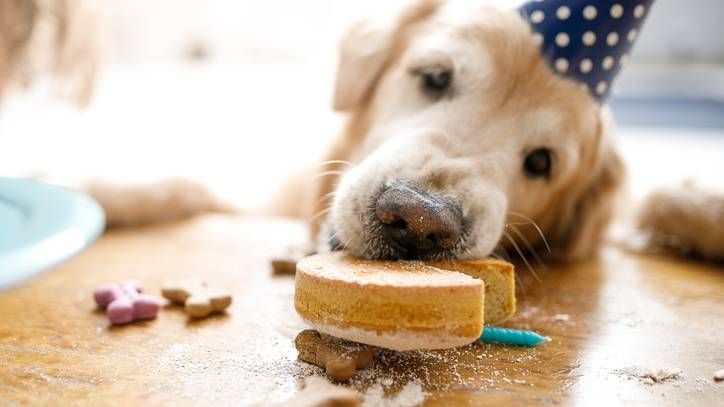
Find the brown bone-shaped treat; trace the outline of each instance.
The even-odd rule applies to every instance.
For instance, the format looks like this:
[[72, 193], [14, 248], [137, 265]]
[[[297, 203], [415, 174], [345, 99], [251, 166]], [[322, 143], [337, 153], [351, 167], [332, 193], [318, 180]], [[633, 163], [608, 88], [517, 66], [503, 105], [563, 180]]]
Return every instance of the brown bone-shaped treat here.
[[304, 330], [296, 336], [295, 344], [299, 354], [299, 359], [326, 369], [327, 376], [338, 381], [344, 381], [354, 376], [357, 370], [367, 367], [372, 360], [376, 351], [374, 347], [344, 340], [321, 334], [314, 330]]
[[187, 282], [167, 284], [162, 289], [162, 296], [172, 302], [184, 305], [185, 312], [192, 317], [197, 318], [203, 318], [213, 313], [221, 312], [230, 306], [232, 299], [230, 293], [224, 290], [207, 287], [205, 283], [198, 281], [187, 281]]
[[273, 274], [278, 276], [281, 275], [295, 275], [296, 271], [296, 262], [306, 256], [316, 253], [316, 248], [310, 244], [305, 245], [296, 245], [287, 247], [285, 253], [273, 257], [271, 261], [271, 266]]
[[274, 275], [289, 275], [293, 276], [296, 272], [296, 265], [298, 258], [294, 258], [290, 256], [284, 257], [280, 256], [272, 259], [271, 264], [272, 270]]

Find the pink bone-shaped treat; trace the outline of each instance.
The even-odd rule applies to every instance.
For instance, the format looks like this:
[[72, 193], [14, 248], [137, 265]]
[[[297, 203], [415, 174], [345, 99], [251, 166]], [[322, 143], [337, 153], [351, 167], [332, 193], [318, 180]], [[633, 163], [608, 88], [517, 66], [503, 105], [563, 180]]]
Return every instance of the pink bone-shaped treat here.
[[162, 302], [157, 298], [143, 293], [139, 281], [131, 280], [126, 282], [120, 283], [103, 284], [94, 290], [94, 298], [97, 304], [101, 308], [106, 309], [106, 313], [110, 322], [115, 325], [124, 324], [138, 320], [150, 319], [155, 318]]

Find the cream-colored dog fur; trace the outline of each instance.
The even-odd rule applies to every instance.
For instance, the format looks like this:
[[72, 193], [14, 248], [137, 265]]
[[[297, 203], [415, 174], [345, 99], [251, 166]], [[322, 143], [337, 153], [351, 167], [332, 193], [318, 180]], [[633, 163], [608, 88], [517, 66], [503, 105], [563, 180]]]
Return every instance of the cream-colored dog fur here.
[[97, 180], [76, 186], [76, 188], [84, 191], [95, 198], [104, 209], [106, 217], [106, 223], [108, 227], [126, 227], [170, 221], [191, 217], [202, 213], [213, 212], [231, 213], [235, 212], [233, 207], [224, 203], [212, 193], [203, 185], [187, 179], [177, 178], [156, 181], [143, 184], [123, 184], [115, 183], [104, 180]]
[[673, 249], [682, 254], [692, 254], [700, 256], [716, 261], [724, 261], [724, 191], [698, 186], [690, 182], [677, 187], [662, 188], [651, 193], [642, 204], [638, 214], [638, 225], [641, 230], [646, 233], [652, 244], [662, 247]]

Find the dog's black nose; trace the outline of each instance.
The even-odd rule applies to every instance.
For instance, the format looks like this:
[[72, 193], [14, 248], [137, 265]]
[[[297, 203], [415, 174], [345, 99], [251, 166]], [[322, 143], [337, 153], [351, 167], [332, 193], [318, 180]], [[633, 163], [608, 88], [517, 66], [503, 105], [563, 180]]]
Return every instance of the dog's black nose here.
[[376, 203], [376, 215], [383, 225], [383, 234], [390, 244], [402, 252], [407, 257], [413, 257], [418, 255], [431, 254], [452, 248], [459, 241], [462, 231], [462, 212], [459, 206], [451, 200], [433, 195], [409, 183], [398, 182], [391, 185], [381, 194]]

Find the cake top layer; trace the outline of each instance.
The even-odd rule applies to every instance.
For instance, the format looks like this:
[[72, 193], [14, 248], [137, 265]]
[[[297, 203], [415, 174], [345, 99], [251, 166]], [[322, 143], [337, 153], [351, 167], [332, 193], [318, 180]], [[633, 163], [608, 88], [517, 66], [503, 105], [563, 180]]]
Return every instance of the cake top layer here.
[[514, 267], [511, 263], [492, 258], [486, 258], [482, 259], [465, 260], [443, 261], [429, 261], [427, 264], [444, 269], [455, 270], [458, 268], [476, 268], [480, 269], [485, 268], [493, 268], [503, 272], [510, 273], [514, 272]]
[[394, 262], [359, 259], [340, 252], [310, 256], [300, 260], [297, 266], [297, 272], [305, 273], [319, 278], [348, 283], [363, 285], [407, 287], [441, 287], [464, 286], [479, 286], [482, 281], [461, 273], [429, 266], [420, 261], [398, 261]]

